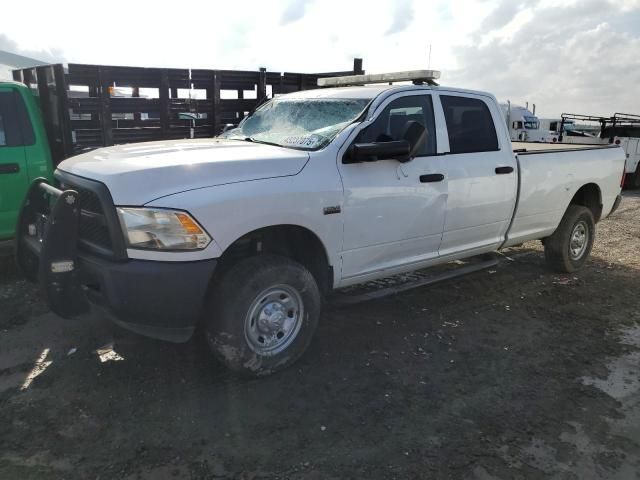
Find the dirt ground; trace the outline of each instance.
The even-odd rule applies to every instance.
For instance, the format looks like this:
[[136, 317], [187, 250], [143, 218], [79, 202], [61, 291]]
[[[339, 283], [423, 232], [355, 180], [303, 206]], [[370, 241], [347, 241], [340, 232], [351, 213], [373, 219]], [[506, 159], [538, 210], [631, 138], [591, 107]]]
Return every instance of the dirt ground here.
[[310, 350], [295, 367], [274, 376], [257, 380], [240, 379], [227, 373], [195, 342], [184, 345], [165, 344], [116, 331], [108, 322], [92, 314], [72, 322], [49, 314], [34, 288], [19, 279], [13, 268], [5, 266], [0, 283], [0, 478], [131, 479], [289, 478], [298, 479], [353, 478], [552, 479], [640, 479], [640, 203], [639, 194], [630, 194], [614, 217], [600, 224], [593, 257], [587, 268], [575, 275], [555, 275], [546, 270], [538, 242], [513, 250], [514, 261], [504, 260], [497, 270], [482, 271], [464, 278], [349, 307], [328, 306]]

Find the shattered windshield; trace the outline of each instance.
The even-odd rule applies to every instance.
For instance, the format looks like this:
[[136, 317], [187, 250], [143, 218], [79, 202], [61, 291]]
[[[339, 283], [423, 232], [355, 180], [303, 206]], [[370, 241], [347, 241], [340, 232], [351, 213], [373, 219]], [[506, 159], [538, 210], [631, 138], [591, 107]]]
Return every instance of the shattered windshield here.
[[357, 119], [368, 103], [369, 99], [304, 98], [275, 98], [262, 106], [251, 115], [243, 120], [238, 127], [223, 133], [220, 137], [226, 139], [251, 141], [259, 143], [266, 143], [290, 148], [306, 150], [317, 150], [329, 144], [341, 130]]

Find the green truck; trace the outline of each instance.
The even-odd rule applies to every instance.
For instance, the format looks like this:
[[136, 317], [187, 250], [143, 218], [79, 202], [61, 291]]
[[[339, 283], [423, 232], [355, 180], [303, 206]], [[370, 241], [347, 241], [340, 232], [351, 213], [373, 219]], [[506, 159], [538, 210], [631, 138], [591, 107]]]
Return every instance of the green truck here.
[[0, 252], [11, 251], [17, 217], [29, 185], [38, 177], [53, 181], [53, 171], [58, 163], [71, 156], [104, 146], [157, 140], [213, 137], [229, 124], [236, 124], [258, 105], [270, 96], [318, 87], [317, 80], [322, 77], [363, 73], [361, 59], [354, 59], [353, 71], [318, 73], [267, 72], [263, 67], [256, 71], [154, 68], [76, 64], [53, 64], [13, 71], [13, 81], [0, 81]]
[[0, 250], [10, 249], [18, 214], [28, 187], [35, 178], [43, 177], [51, 181], [53, 177], [53, 166], [51, 152], [39, 107], [36, 99], [25, 85], [17, 82], [0, 82]]

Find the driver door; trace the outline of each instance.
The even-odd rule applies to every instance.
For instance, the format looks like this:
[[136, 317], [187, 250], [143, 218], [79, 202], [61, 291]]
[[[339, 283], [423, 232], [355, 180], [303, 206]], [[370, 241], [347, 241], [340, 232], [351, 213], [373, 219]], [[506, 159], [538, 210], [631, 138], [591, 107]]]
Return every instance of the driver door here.
[[427, 129], [427, 139], [417, 157], [406, 163], [401, 163], [394, 159], [382, 159], [370, 162], [354, 163], [344, 163], [342, 151], [338, 159], [338, 166], [342, 179], [344, 191], [343, 217], [344, 221], [344, 235], [342, 257], [342, 285], [413, 269], [437, 257], [443, 233], [447, 194], [447, 182], [444, 173], [443, 157], [437, 155], [436, 130], [432, 96], [421, 92], [411, 92], [390, 97], [377, 108], [378, 115], [371, 121], [365, 122], [352, 143], [382, 142], [402, 139], [406, 122], [419, 121]]
[[22, 100], [14, 89], [0, 88], [0, 240], [12, 237], [14, 233], [16, 219], [28, 186], [28, 183], [24, 135], [26, 133], [19, 119], [19, 108], [24, 106], [20, 104]]

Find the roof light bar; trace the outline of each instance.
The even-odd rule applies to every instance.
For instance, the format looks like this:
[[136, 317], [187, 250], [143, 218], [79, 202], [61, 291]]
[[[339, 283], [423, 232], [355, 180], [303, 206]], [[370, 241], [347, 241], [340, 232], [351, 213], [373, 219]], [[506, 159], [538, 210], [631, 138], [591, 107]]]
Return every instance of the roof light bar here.
[[416, 70], [412, 71], [408, 71], [377, 74], [353, 75], [334, 77], [319, 78], [317, 82], [319, 87], [332, 87], [358, 85], [381, 83], [388, 83], [406, 81], [411, 81], [416, 84], [425, 83], [429, 85], [438, 85], [435, 81], [440, 78], [440, 71], [434, 70]]

